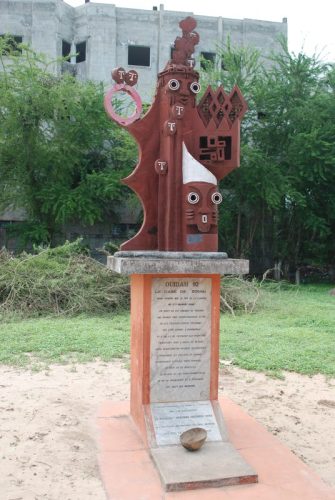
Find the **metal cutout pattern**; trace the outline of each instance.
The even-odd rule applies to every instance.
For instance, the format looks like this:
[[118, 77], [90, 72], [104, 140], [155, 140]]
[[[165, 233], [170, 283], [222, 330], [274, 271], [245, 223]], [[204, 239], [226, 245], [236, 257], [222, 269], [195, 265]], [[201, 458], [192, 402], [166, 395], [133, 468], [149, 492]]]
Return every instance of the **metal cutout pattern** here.
[[[137, 83], [137, 75], [120, 67], [113, 71], [113, 77], [116, 83], [106, 96], [106, 111], [111, 118], [129, 131], [137, 141], [139, 148], [139, 162], [134, 170], [123, 182], [137, 194], [143, 206], [144, 216], [142, 227], [134, 237], [121, 246], [121, 250], [204, 251], [218, 251], [218, 205], [222, 197], [213, 194], [219, 193], [218, 182], [239, 166], [240, 136], [240, 122], [248, 107], [237, 85], [228, 95], [221, 85], [216, 91], [209, 86], [197, 105], [196, 97], [200, 89], [198, 72], [194, 69], [195, 65], [194, 51], [200, 39], [195, 29], [197, 24], [194, 18], [188, 17], [179, 23], [183, 35], [176, 37], [170, 60], [158, 75], [156, 93], [151, 107], [144, 116], [140, 117], [139, 99], [136, 114], [127, 121], [118, 119], [109, 105], [111, 93], [127, 88], [131, 96], [136, 96], [133, 86]], [[187, 160], [189, 166], [186, 171], [183, 163]], [[185, 147], [189, 155], [183, 156]]]

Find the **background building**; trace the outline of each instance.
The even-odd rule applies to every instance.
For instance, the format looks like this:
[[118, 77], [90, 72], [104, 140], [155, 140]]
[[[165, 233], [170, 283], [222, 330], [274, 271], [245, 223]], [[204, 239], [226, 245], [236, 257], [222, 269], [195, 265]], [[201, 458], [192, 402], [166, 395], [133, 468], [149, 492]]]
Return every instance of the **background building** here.
[[95, 3], [86, 3], [78, 7], [72, 7], [61, 0], [0, 0], [0, 35], [7, 33], [15, 36], [17, 40], [29, 43], [35, 51], [44, 53], [54, 61], [61, 56], [66, 56], [72, 53], [71, 62], [63, 64], [55, 64], [53, 69], [55, 73], [67, 70], [76, 74], [78, 78], [99, 81], [109, 84], [111, 69], [121, 66], [126, 69], [135, 68], [139, 73], [138, 90], [143, 100], [150, 100], [154, 89], [157, 74], [165, 65], [170, 56], [171, 48], [178, 32], [178, 22], [188, 15], [194, 15], [198, 23], [197, 30], [200, 35], [200, 43], [197, 47], [196, 56], [199, 60], [200, 54], [209, 59], [214, 58], [217, 45], [222, 44], [230, 37], [232, 45], [251, 46], [259, 49], [264, 59], [272, 51], [280, 50], [278, 39], [281, 35], [287, 36], [287, 22], [272, 22], [248, 19], [238, 20], [219, 17], [201, 16], [188, 12], [165, 11], [163, 5], [147, 10], [121, 8], [111, 4]]

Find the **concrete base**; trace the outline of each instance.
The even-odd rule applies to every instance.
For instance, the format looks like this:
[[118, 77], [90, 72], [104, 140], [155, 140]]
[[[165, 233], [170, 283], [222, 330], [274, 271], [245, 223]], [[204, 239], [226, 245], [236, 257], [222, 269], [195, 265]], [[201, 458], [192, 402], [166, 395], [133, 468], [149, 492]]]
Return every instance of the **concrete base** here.
[[118, 252], [113, 256], [107, 257], [107, 267], [112, 270], [118, 273], [127, 275], [136, 274], [202, 274], [243, 275], [249, 273], [249, 261], [244, 259], [229, 259], [225, 253], [209, 252], [146, 252]]
[[240, 408], [225, 397], [220, 402], [231, 442], [244, 458], [258, 474], [259, 482], [255, 484], [206, 488], [200, 490], [173, 492], [165, 492], [163, 488], [157, 471], [150, 456], [129, 416], [129, 402], [112, 403], [108, 401], [102, 407], [98, 415], [99, 441], [99, 460], [101, 473], [108, 499], [133, 500], [172, 500], [177, 498], [181, 500], [220, 500], [335, 500], [335, 490], [329, 487], [318, 477], [316, 473], [294, 455], [291, 451]]
[[151, 449], [151, 454], [158, 470], [164, 487], [166, 491], [178, 491], [194, 489], [217, 487], [239, 484], [253, 483], [257, 482], [257, 475], [230, 443], [224, 442], [214, 442], [210, 443], [205, 443], [201, 449], [196, 452], [190, 452], [186, 450], [181, 446], [168, 446]]

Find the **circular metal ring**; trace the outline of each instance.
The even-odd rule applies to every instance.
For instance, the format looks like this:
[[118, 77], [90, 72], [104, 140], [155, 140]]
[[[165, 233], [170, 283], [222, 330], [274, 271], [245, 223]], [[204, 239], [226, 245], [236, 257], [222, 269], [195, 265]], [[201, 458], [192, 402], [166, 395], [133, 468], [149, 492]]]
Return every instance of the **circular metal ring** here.
[[[111, 119], [119, 124], [123, 126], [129, 125], [138, 119], [139, 119], [142, 112], [142, 103], [141, 98], [134, 88], [126, 84], [122, 83], [115, 85], [109, 90], [105, 96], [104, 101], [104, 105], [106, 112]], [[112, 99], [115, 94], [121, 91], [126, 92], [133, 100], [135, 102], [136, 108], [135, 112], [131, 116], [127, 117], [122, 117], [116, 113], [113, 107], [112, 103]]]

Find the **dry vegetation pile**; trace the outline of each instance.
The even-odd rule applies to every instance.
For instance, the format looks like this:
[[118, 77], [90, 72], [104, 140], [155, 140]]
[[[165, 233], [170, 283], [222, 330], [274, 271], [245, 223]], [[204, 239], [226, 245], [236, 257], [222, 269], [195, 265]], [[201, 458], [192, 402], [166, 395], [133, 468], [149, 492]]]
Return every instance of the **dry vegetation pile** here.
[[[86, 254], [79, 240], [54, 248], [40, 249], [34, 254], [23, 253], [18, 256], [14, 256], [3, 249], [0, 253], [0, 315], [5, 316], [16, 314], [25, 317], [55, 314], [64, 315], [107, 313], [129, 307], [130, 297], [129, 279], [112, 272]], [[253, 312], [259, 297], [260, 285], [255, 281], [248, 281], [241, 279], [228, 277], [221, 281], [221, 310], [234, 315], [236, 311]]]
[[236, 277], [224, 277], [221, 281], [221, 289], [220, 306], [222, 312], [228, 312], [235, 316], [235, 311], [242, 311], [246, 313], [251, 313], [253, 312], [260, 297], [261, 287], [263, 282], [259, 282], [255, 279], [252, 279], [251, 281]]
[[25, 317], [54, 314], [59, 315], [71, 315], [81, 313], [102, 313], [126, 307], [129, 303], [129, 286], [128, 279], [110, 271], [104, 266], [87, 255], [83, 254], [83, 249], [79, 242], [74, 242], [52, 249], [43, 249], [34, 254], [23, 253], [16, 257], [5, 251], [0, 252], [0, 314], [5, 315], [15, 313]]

